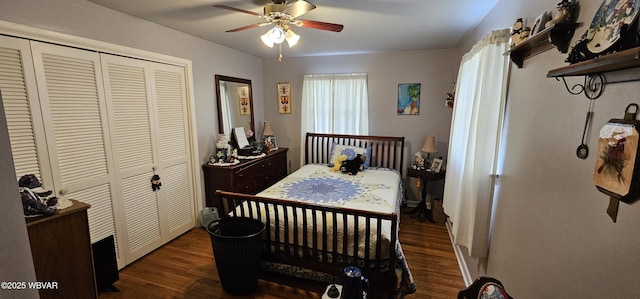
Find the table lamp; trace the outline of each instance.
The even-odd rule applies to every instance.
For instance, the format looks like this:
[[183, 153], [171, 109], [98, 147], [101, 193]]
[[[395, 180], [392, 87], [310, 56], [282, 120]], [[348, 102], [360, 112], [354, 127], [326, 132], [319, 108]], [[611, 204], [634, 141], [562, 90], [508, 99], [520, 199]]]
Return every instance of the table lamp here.
[[274, 134], [270, 126], [270, 124], [268, 121], [264, 121], [263, 129], [262, 134], [263, 139], [264, 137], [273, 136]]
[[420, 150], [422, 152], [427, 153], [427, 157], [425, 159], [426, 165], [428, 168], [428, 164], [430, 164], [429, 158], [431, 153], [437, 153], [438, 151], [436, 145], [435, 136], [431, 135], [432, 136], [428, 136], [424, 144]]
[[274, 132], [272, 130], [268, 121], [264, 121], [262, 134], [263, 142], [264, 146], [266, 147], [267, 151], [276, 150], [277, 146], [275, 142]]

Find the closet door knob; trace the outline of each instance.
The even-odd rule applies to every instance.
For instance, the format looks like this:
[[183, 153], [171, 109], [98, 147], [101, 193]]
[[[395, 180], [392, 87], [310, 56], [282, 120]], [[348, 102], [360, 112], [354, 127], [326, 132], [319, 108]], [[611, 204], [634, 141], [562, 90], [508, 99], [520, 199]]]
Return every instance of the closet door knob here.
[[64, 188], [59, 191], [59, 192], [61, 195], [65, 195], [69, 193], [69, 190], [66, 188]]

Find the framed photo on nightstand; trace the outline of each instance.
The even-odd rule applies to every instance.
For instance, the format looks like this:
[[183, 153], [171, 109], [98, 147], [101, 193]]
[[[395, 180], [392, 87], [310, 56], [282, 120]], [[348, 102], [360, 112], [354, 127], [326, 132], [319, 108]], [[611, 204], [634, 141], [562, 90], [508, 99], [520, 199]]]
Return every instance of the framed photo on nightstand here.
[[443, 160], [441, 159], [433, 159], [431, 166], [429, 170], [430, 172], [439, 173], [442, 167]]

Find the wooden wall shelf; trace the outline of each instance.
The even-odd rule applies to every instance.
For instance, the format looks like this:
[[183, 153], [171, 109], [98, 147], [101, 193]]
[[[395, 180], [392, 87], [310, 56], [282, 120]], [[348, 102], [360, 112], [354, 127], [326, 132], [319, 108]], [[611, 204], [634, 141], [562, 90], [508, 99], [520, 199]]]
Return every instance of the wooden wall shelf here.
[[640, 67], [640, 47], [637, 47], [606, 55], [589, 60], [580, 62], [559, 68], [550, 70], [547, 75], [548, 78], [554, 77], [577, 76], [589, 75], [599, 73], [603, 73], [635, 67]]
[[[640, 80], [639, 72], [637, 68], [640, 67], [640, 47], [636, 47], [630, 49], [605, 55], [600, 57], [576, 63], [563, 67], [551, 70], [547, 74], [548, 78], [562, 79], [568, 92], [575, 95], [583, 92], [588, 99], [597, 99], [603, 92], [604, 86], [610, 83], [636, 81]], [[585, 76], [584, 84], [575, 84], [573, 87], [569, 87], [565, 78], [571, 76]], [[606, 72], [608, 77], [603, 76]]]
[[551, 27], [545, 29], [510, 49], [506, 54], [509, 54], [511, 59], [519, 68], [523, 67], [524, 60], [555, 47], [562, 53], [567, 53], [571, 39], [579, 23], [573, 23], [569, 24], [557, 24]]

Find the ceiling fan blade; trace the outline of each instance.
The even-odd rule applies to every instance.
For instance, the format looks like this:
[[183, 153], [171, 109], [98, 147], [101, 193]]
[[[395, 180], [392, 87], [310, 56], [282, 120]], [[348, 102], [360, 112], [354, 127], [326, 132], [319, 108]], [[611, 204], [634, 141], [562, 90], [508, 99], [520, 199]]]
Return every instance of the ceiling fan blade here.
[[296, 18], [316, 8], [317, 7], [313, 4], [303, 0], [299, 0], [285, 8], [282, 12], [283, 13], [289, 15], [294, 18]]
[[300, 19], [300, 20], [293, 21], [295, 25], [301, 27], [312, 28], [317, 29], [337, 32], [341, 32], [343, 30], [344, 26], [341, 24], [330, 23], [310, 20], [304, 20]]
[[219, 8], [225, 9], [233, 11], [245, 13], [261, 17], [262, 16], [258, 13], [246, 10], [228, 6], [224, 5], [213, 5], [214, 7]]
[[228, 32], [236, 32], [249, 29], [265, 26], [271, 24], [271, 22], [265, 22], [261, 23], [258, 23], [232, 29], [225, 31]]

